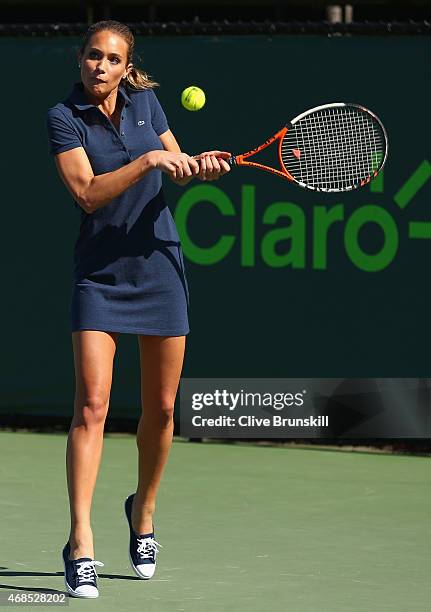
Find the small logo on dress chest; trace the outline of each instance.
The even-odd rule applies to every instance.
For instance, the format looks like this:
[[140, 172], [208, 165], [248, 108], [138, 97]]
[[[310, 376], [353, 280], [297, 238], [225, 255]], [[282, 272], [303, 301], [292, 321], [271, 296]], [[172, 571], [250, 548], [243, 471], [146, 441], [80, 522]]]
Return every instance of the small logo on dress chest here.
[[141, 126], [145, 124], [145, 121], [143, 120], [139, 120], [137, 123], [138, 126]]

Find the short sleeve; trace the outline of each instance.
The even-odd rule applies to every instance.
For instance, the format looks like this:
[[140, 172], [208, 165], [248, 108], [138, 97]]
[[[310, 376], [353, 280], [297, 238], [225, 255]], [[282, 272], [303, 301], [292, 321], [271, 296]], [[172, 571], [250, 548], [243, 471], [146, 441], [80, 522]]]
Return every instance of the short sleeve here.
[[50, 109], [49, 110], [47, 116], [47, 127], [50, 153], [54, 155], [71, 149], [83, 146], [81, 141], [77, 133], [67, 120], [61, 111], [55, 107]]
[[169, 126], [164, 112], [152, 88], [149, 91], [150, 97], [151, 119], [153, 128], [158, 136], [159, 136], [169, 130]]

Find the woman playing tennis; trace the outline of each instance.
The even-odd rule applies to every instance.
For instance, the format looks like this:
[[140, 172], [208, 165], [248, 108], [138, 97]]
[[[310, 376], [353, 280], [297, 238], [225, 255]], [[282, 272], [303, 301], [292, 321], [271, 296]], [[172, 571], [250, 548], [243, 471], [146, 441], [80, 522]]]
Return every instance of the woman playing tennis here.
[[194, 177], [213, 181], [229, 171], [228, 152], [218, 151], [203, 152], [193, 158], [181, 151], [154, 92], [155, 83], [133, 65], [134, 37], [128, 26], [115, 21], [103, 21], [92, 25], [87, 32], [79, 55], [81, 82], [75, 84], [68, 98], [48, 110], [48, 130], [51, 148], [59, 174], [81, 211], [81, 226], [74, 252], [74, 277], [70, 312], [76, 383], [74, 413], [68, 437], [66, 461], [71, 523], [69, 539], [63, 550], [66, 589], [73, 596], [91, 598], [98, 597], [96, 565], [104, 565], [94, 559], [93, 537], [90, 522], [91, 504], [102, 452], [104, 426], [109, 404], [114, 358], [119, 333], [137, 334], [140, 352], [142, 413], [137, 430], [138, 462], [138, 482], [136, 491], [125, 500], [125, 512], [130, 530], [129, 557], [134, 572], [142, 579], [150, 579], [154, 574], [159, 543], [155, 539], [153, 519], [157, 493], [172, 442], [174, 404], [182, 368], [188, 324], [188, 291], [179, 237], [162, 191], [162, 172], [178, 184], [185, 185]]

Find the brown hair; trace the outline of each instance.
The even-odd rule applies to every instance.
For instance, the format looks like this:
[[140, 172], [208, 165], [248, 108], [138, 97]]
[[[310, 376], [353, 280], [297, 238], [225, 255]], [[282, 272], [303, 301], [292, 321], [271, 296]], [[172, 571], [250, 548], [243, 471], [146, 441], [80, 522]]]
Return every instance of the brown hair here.
[[[94, 34], [101, 31], [110, 31], [122, 37], [128, 45], [128, 52], [126, 64], [132, 63], [134, 48], [134, 36], [130, 28], [124, 24], [114, 20], [104, 20], [92, 24], [88, 29], [85, 35], [83, 43], [81, 47], [81, 53], [84, 54], [85, 50]], [[135, 89], [141, 90], [155, 87], [159, 84], [152, 80], [147, 73], [134, 66], [124, 80], [126, 84]]]

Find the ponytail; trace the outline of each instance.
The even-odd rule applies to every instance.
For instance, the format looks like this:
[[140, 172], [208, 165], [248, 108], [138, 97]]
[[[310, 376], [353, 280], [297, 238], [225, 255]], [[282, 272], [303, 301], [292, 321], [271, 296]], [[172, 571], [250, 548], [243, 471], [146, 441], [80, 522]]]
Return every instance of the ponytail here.
[[138, 68], [133, 67], [127, 75], [123, 81], [132, 88], [139, 90], [147, 89], [152, 88], [159, 85], [159, 83], [153, 81], [147, 73]]

